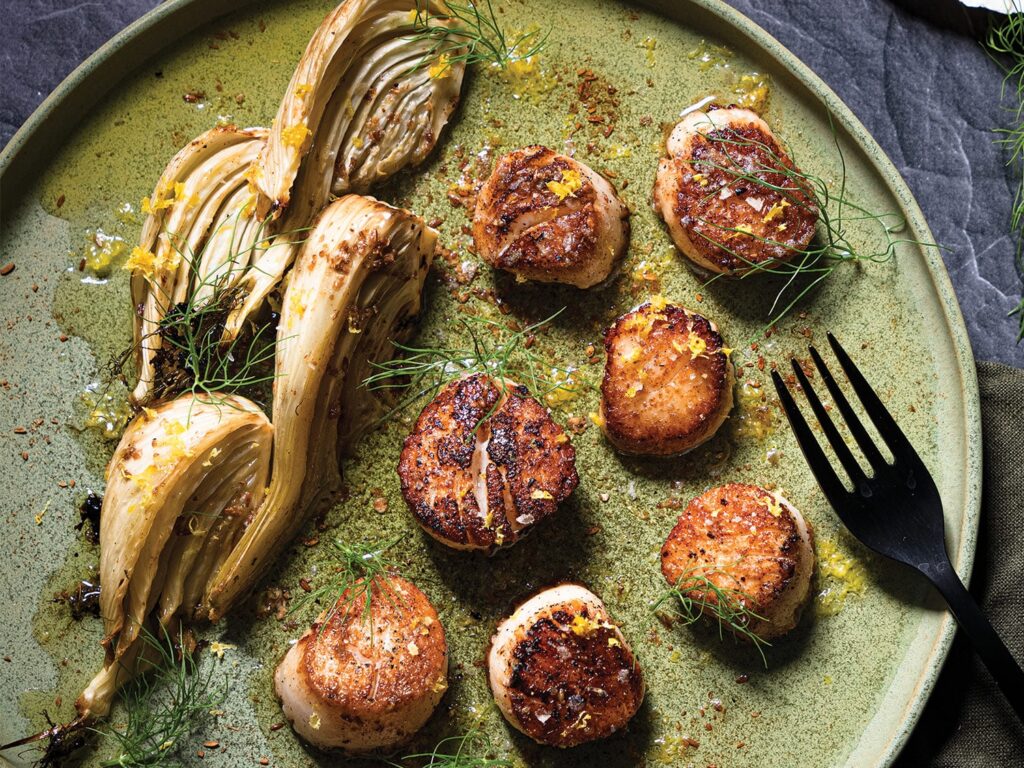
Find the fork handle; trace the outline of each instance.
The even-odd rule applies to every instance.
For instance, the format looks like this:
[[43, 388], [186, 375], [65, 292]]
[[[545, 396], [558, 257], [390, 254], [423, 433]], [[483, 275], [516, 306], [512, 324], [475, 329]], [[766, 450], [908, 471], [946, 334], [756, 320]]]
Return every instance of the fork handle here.
[[1003, 694], [1015, 711], [1019, 719], [1024, 723], [1024, 672], [1014, 658], [961, 580], [948, 562], [938, 570], [925, 573], [944, 597], [953, 615], [993, 677]]

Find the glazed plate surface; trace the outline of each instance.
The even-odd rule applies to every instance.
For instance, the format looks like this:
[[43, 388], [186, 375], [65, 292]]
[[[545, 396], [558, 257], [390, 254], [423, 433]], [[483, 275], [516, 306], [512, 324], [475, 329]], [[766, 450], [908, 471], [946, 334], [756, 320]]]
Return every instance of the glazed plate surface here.
[[[593, 386], [553, 406], [557, 420], [575, 425], [580, 487], [558, 515], [514, 548], [486, 559], [445, 551], [417, 529], [401, 498], [394, 465], [415, 410], [371, 433], [345, 467], [347, 497], [285, 553], [266, 585], [292, 591], [325, 562], [329, 540], [372, 541], [408, 534], [395, 549], [405, 573], [430, 596], [447, 628], [451, 652], [451, 689], [411, 752], [476, 726], [488, 734], [497, 753], [528, 766], [868, 766], [889, 764], [906, 738], [943, 663], [953, 624], [920, 580], [871, 555], [844, 534], [814, 483], [773, 399], [759, 412], [758, 388], [770, 389], [769, 370], [834, 331], [858, 361], [925, 459], [944, 496], [949, 548], [960, 573], [970, 573], [979, 511], [980, 459], [976, 382], [966, 334], [937, 248], [904, 243], [890, 262], [843, 266], [766, 337], [762, 331], [778, 284], [760, 279], [706, 285], [687, 268], [649, 205], [663, 131], [683, 109], [711, 95], [726, 101], [748, 96], [758, 77], [768, 84], [764, 115], [804, 169], [838, 185], [845, 160], [847, 195], [867, 208], [906, 220], [897, 237], [929, 244], [930, 232], [903, 181], [853, 116], [817, 78], [754, 24], [715, 0], [627, 5], [611, 0], [535, 0], [503, 4], [507, 28], [551, 30], [537, 70], [514, 79], [477, 67], [466, 81], [461, 107], [430, 159], [375, 193], [437, 221], [451, 255], [429, 277], [417, 346], [459, 340], [461, 312], [526, 324], [565, 310], [539, 334], [538, 343], [555, 365], [577, 368], [579, 381], [597, 386], [602, 369], [601, 332], [618, 315], [658, 292], [715, 320], [742, 367], [738, 410], [714, 440], [681, 460], [654, 462], [620, 458], [587, 418], [598, 406]], [[91, 572], [99, 552], [73, 529], [84, 493], [103, 490], [103, 469], [115, 443], [86, 426], [86, 389], [103, 389], [108, 361], [130, 343], [127, 273], [116, 267], [103, 279], [77, 269], [94, 230], [135, 243], [141, 222], [137, 207], [177, 148], [219, 121], [268, 126], [298, 57], [332, 1], [300, 0], [246, 4], [221, 0], [172, 0], [121, 35], [69, 79], [15, 138], [4, 157], [1, 258], [17, 267], [0, 281], [0, 505], [6, 532], [0, 568], [0, 709], [0, 743], [72, 716], [74, 698], [102, 662], [99, 620], [74, 621], [52, 597]], [[662, 587], [657, 554], [683, 503], [715, 483], [751, 482], [778, 488], [814, 524], [820, 544], [866, 574], [866, 585], [841, 598], [848, 581], [822, 576], [815, 602], [796, 631], [767, 650], [767, 670], [751, 648], [720, 640], [713, 627], [663, 627], [650, 610]], [[536, 746], [506, 725], [492, 702], [482, 664], [494, 625], [520, 600], [538, 588], [566, 579], [582, 581], [603, 598], [637, 651], [649, 685], [646, 702], [626, 734], [566, 753]], [[457, 206], [459, 185], [484, 172], [499, 153], [530, 143], [573, 150], [581, 160], [611, 175], [633, 212], [632, 244], [620, 275], [604, 288], [584, 293], [497, 278], [467, 250], [468, 210]], [[271, 686], [272, 668], [303, 628], [257, 613], [259, 599], [206, 634], [235, 646], [220, 659], [205, 652], [201, 663], [221, 666], [230, 678], [230, 698], [182, 752], [184, 763], [209, 767], [341, 765], [346, 761], [304, 748], [283, 722]], [[869, 245], [879, 232], [865, 224], [850, 224], [852, 241]], [[113, 749], [101, 740], [85, 761], [93, 766]], [[195, 757], [208, 738], [222, 746]]]

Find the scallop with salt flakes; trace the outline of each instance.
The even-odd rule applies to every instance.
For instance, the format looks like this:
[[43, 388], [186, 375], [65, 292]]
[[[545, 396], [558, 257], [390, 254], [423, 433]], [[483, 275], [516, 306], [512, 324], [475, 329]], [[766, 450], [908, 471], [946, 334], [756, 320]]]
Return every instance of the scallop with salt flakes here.
[[657, 297], [620, 317], [605, 333], [606, 364], [601, 389], [602, 397], [598, 421], [610, 442], [622, 453], [661, 456], [677, 455], [690, 450], [711, 438], [727, 417], [732, 406], [734, 375], [723, 340], [714, 324], [702, 316]]
[[621, 629], [613, 623], [601, 599], [580, 585], [564, 584], [545, 590], [526, 601], [497, 627], [489, 655], [489, 681], [497, 705], [510, 724], [539, 743], [559, 747], [570, 747], [606, 737], [624, 728], [639, 709], [646, 691], [642, 672]]
[[677, 247], [698, 267], [713, 273], [740, 275], [753, 269], [767, 269], [788, 261], [808, 246], [815, 233], [819, 213], [807, 181], [793, 163], [765, 121], [751, 110], [732, 107], [690, 112], [674, 127], [666, 143], [666, 156], [660, 161], [654, 188], [655, 209], [664, 220]]
[[500, 158], [493, 172], [480, 190], [473, 219], [473, 239], [480, 256], [493, 267], [510, 272], [519, 279], [563, 283], [586, 289], [607, 279], [624, 252], [629, 238], [629, 212], [608, 180], [581, 162], [542, 146], [530, 146], [510, 153]]
[[275, 690], [287, 719], [302, 738], [320, 749], [336, 749], [352, 755], [391, 751], [405, 744], [425, 724], [447, 690], [448, 655], [445, 633], [434, 607], [416, 585], [393, 574], [370, 579], [371, 601], [367, 608], [364, 582], [360, 580], [339, 598], [332, 611], [325, 612], [288, 651], [274, 673]]
[[[691, 501], [683, 511], [661, 551], [662, 572], [670, 586], [681, 590], [684, 598], [704, 607], [703, 612], [713, 618], [727, 615], [739, 624], [731, 628], [740, 634], [768, 640], [786, 633], [795, 627], [810, 593], [810, 583], [814, 568], [813, 530], [796, 509], [781, 495], [753, 485], [733, 483], [711, 489]], [[724, 599], [731, 604], [719, 607]]]
[[403, 448], [398, 468], [403, 496], [420, 525], [443, 544], [459, 549], [492, 550], [515, 543], [544, 518], [551, 516], [576, 487], [575, 451], [565, 432], [523, 386], [505, 381], [500, 385], [481, 373], [452, 381], [424, 408]]

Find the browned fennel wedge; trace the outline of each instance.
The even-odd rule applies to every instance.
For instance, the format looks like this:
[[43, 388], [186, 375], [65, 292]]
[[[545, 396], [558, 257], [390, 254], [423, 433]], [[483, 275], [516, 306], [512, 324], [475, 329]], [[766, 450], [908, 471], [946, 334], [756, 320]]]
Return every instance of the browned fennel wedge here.
[[459, 99], [465, 64], [457, 61], [432, 74], [429, 57], [436, 43], [430, 39], [417, 39], [416, 12], [429, 14], [432, 26], [445, 25], [443, 3], [408, 0], [348, 0], [330, 13], [315, 32], [297, 66], [274, 121], [274, 126], [260, 157], [254, 181], [260, 192], [259, 215], [294, 206], [306, 219], [326, 202], [329, 193], [361, 192], [404, 167], [421, 162], [431, 150]]
[[246, 272], [244, 300], [228, 320], [226, 334], [232, 337], [277, 285], [295, 254], [283, 245], [302, 237], [302, 231], [333, 195], [364, 191], [405, 167], [418, 164], [428, 157], [459, 100], [465, 65], [458, 61], [437, 70], [430, 54], [437, 41], [416, 38], [416, 10], [430, 15], [431, 27], [446, 25], [442, 4], [409, 0], [350, 0], [331, 11], [314, 34], [294, 72], [267, 141], [250, 173], [259, 195], [258, 217], [282, 217], [281, 231], [295, 233], [280, 245], [260, 253], [254, 268]]
[[151, 196], [143, 201], [143, 210], [148, 214], [137, 246], [126, 266], [132, 270], [131, 289], [134, 323], [134, 347], [138, 382], [131, 396], [138, 403], [149, 401], [157, 374], [153, 361], [163, 343], [159, 325], [171, 307], [183, 301], [207, 301], [215, 289], [225, 292], [238, 282], [260, 248], [267, 249], [267, 225], [254, 217], [255, 199], [245, 176], [268, 135], [264, 129], [239, 130], [233, 127], [217, 127], [197, 137], [176, 154], [164, 171]]
[[333, 493], [340, 484], [339, 459], [373, 414], [373, 395], [359, 385], [368, 372], [371, 361], [383, 361], [393, 354], [392, 338], [420, 308], [422, 287], [433, 257], [437, 234], [418, 216], [365, 196], [347, 195], [323, 210], [299, 253], [284, 294], [277, 343], [273, 408], [275, 439], [271, 483], [262, 505], [212, 582], [204, 600], [203, 611], [214, 622], [226, 613], [256, 582], [287, 542], [296, 534], [318, 502]]
[[225, 558], [246, 524], [246, 520], [263, 498], [270, 467], [272, 428], [264, 414], [251, 402], [239, 397], [184, 396], [147, 410], [129, 424], [108, 466], [100, 529], [100, 610], [104, 625], [107, 664], [79, 700], [79, 713], [84, 716], [105, 716], [121, 673], [117, 668], [129, 669], [139, 648], [140, 630], [152, 617], [164, 627], [175, 625], [179, 617], [188, 620], [202, 596], [206, 580]]

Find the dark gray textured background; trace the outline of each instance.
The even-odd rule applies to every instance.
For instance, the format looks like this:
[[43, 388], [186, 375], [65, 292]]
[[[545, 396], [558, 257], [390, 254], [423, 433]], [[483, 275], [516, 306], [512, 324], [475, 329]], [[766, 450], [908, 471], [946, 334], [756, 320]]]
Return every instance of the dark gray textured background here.
[[[1022, 285], [1013, 263], [1014, 246], [1007, 232], [1015, 178], [1005, 167], [1006, 153], [993, 143], [993, 127], [1009, 124], [1010, 116], [1000, 102], [1001, 71], [986, 55], [974, 36], [988, 21], [982, 14], [968, 16], [953, 0], [730, 0], [811, 66], [857, 114], [907, 179], [940, 244], [969, 328], [976, 357], [1024, 367], [1024, 345], [1016, 345], [1017, 319], [1005, 316], [1018, 302]], [[0, 144], [5, 144], [30, 113], [77, 64], [133, 19], [158, 4], [156, 0], [0, 0]], [[1020, 592], [1014, 588], [1024, 567], [1024, 535], [1016, 501], [1024, 484], [1024, 451], [1005, 449], [1019, 432], [1023, 376], [989, 366], [980, 366], [986, 437], [984, 515], [972, 587], [1010, 645], [1021, 654]], [[1024, 765], [1024, 729], [1013, 717], [961, 636], [957, 640], [936, 690], [898, 768], [998, 768]], [[826, 727], [831, 713], [822, 712], [822, 722], [807, 727]]]

